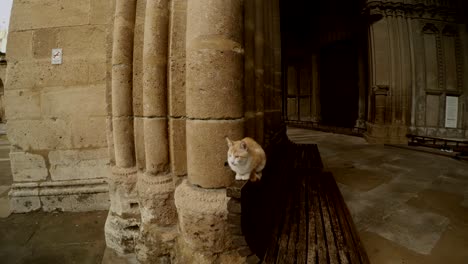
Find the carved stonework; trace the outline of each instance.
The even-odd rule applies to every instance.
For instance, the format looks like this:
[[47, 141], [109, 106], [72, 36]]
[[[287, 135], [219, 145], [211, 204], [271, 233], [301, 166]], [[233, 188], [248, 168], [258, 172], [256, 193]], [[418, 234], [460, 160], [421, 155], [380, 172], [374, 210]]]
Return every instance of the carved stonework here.
[[389, 1], [381, 0], [377, 1], [369, 0], [364, 8], [364, 12], [372, 16], [378, 15], [383, 16], [396, 16], [416, 18], [424, 18], [448, 21], [452, 21], [456, 19], [457, 11], [457, 7], [455, 1], [431, 1], [427, 0], [399, 1]]

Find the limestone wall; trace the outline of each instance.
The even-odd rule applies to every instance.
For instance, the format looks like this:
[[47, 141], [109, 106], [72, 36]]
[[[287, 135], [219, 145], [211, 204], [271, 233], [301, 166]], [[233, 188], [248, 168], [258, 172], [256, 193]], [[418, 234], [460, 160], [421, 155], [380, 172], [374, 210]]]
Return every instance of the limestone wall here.
[[[8, 122], [8, 137], [13, 147], [10, 153], [14, 183], [10, 195], [13, 212], [25, 212], [41, 208], [46, 211], [55, 209], [71, 211], [99, 209], [107, 209], [108, 205], [107, 187], [105, 180], [109, 172], [106, 133], [106, 85], [108, 37], [112, 15], [112, 0], [80, 0], [72, 1], [62, 0], [30, 1], [16, 0], [13, 5], [7, 52], [8, 74], [5, 86], [5, 109]], [[53, 48], [61, 48], [63, 52], [63, 63], [59, 65], [51, 65], [51, 52]]]
[[[369, 27], [369, 62], [370, 68], [369, 111], [366, 138], [372, 142], [406, 143], [406, 133], [449, 138], [464, 138], [468, 137], [467, 108], [467, 74], [465, 65], [468, 57], [466, 52], [467, 42], [467, 33], [459, 1], [419, 1], [422, 6], [418, 9], [411, 5], [403, 2], [369, 1], [367, 7], [372, 22]], [[448, 99], [454, 99], [454, 103], [447, 107]], [[453, 120], [448, 124], [447, 119]]]

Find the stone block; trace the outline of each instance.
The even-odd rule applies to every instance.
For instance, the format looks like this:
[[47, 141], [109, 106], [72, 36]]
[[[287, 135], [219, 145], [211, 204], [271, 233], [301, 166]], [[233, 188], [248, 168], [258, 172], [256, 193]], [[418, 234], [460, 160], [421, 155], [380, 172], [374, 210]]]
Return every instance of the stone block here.
[[[38, 64], [35, 62], [24, 60], [26, 61], [20, 61], [8, 63], [8, 77], [5, 84], [4, 83], [5, 90], [26, 89], [30, 89], [34, 87], [36, 82], [38, 78]], [[9, 47], [12, 47], [11, 43]]]
[[241, 215], [238, 213], [234, 213], [230, 211], [229, 210], [228, 218], [228, 222], [231, 224], [241, 225]]
[[172, 1], [172, 11], [170, 25], [169, 54], [169, 62], [168, 60], [169, 68], [168, 80], [169, 90], [169, 114], [172, 116], [185, 116], [185, 53], [186, 20], [186, 9], [187, 1], [183, 0], [181, 1]]
[[225, 251], [231, 247], [232, 243], [232, 239], [229, 232], [229, 226], [227, 222], [227, 199], [225, 189], [207, 190], [190, 185], [186, 179], [176, 188], [175, 195], [175, 203], [178, 211], [180, 231], [184, 241], [188, 244], [191, 249], [196, 251], [210, 253], [220, 253]]
[[165, 118], [144, 118], [143, 121], [144, 125], [145, 145], [146, 167], [146, 171], [155, 174], [167, 172], [169, 168], [169, 149], [168, 134], [167, 130], [168, 124], [166, 123], [169, 121]]
[[[89, 211], [104, 210], [108, 210], [110, 202], [108, 193], [79, 193], [81, 194], [69, 195], [62, 197], [67, 200], [70, 204], [70, 210], [66, 210], [65, 206], [62, 211], [84, 212]], [[44, 203], [43, 201], [46, 196], [40, 198], [44, 208]], [[42, 210], [46, 211], [45, 209]]]
[[237, 1], [221, 2], [214, 2], [210, 0], [200, 0], [198, 1], [188, 1], [187, 12], [187, 24], [190, 28], [187, 32], [187, 42], [191, 42], [193, 39], [197, 39], [203, 36], [221, 36], [235, 42], [242, 43], [243, 35], [243, 22], [242, 20], [243, 6], [242, 2]]
[[8, 120], [29, 119], [37, 119], [41, 118], [41, 97], [39, 92], [32, 90], [7, 90], [4, 97], [5, 115]]
[[[58, 39], [60, 46], [63, 50], [64, 54], [64, 59], [84, 59], [96, 61], [105, 61], [106, 57], [106, 47], [107, 49], [106, 41], [107, 27], [103, 25], [85, 25], [87, 26], [72, 27], [68, 27], [57, 30], [58, 34]], [[49, 57], [50, 55], [50, 49], [49, 51]]]
[[109, 160], [107, 150], [105, 147], [100, 149], [90, 150], [63, 150], [51, 151], [49, 154], [50, 172], [53, 181], [59, 181], [83, 179], [105, 178], [110, 177], [108, 165]]
[[83, 117], [74, 118], [70, 119], [71, 123], [72, 131], [72, 143], [74, 148], [98, 148], [107, 146], [106, 127], [106, 117], [102, 116], [90, 117], [83, 116]]
[[9, 64], [21, 60], [28, 60], [32, 59], [33, 31], [24, 31], [18, 32], [14, 31], [10, 31], [8, 37], [8, 50], [6, 54]]
[[144, 124], [143, 125], [144, 119], [142, 118], [136, 117], [134, 121], [135, 146], [135, 150], [137, 166], [139, 170], [144, 170], [146, 166], [145, 148], [144, 139], [144, 132], [143, 128]]
[[59, 48], [57, 34], [58, 36], [59, 29], [55, 28], [45, 28], [43, 29], [38, 29], [33, 31], [33, 39], [32, 41], [33, 55], [35, 59], [50, 59], [51, 55], [52, 48]]
[[236, 214], [240, 214], [241, 212], [241, 204], [239, 200], [232, 198], [231, 198], [228, 203], [228, 211], [231, 213]]
[[112, 118], [113, 117], [108, 116], [106, 119], [106, 136], [108, 144], [108, 150], [110, 162], [111, 164], [115, 164], [115, 149], [113, 137]]
[[61, 211], [73, 211], [72, 208], [72, 197], [70, 196], [61, 196], [55, 195], [57, 196], [40, 196], [40, 200], [42, 205], [42, 210], [46, 212]]
[[100, 85], [82, 86], [69, 87], [71, 88], [58, 87], [43, 89], [41, 99], [42, 105], [42, 112], [44, 117], [56, 117], [63, 118], [73, 116], [79, 117], [96, 116], [106, 116], [107, 114], [105, 102], [105, 84]]
[[51, 0], [37, 1], [26, 1], [15, 1], [12, 10], [12, 18], [10, 26], [11, 30], [17, 31], [24, 30], [44, 28], [63, 27], [82, 25], [88, 24], [89, 20], [90, 0], [62, 1]]
[[181, 176], [187, 174], [187, 166], [186, 143], [186, 119], [175, 119], [171, 118], [169, 120], [169, 124], [170, 156], [172, 173], [176, 176]]
[[91, 0], [90, 3], [91, 7], [90, 8], [90, 19], [89, 23], [93, 25], [94, 24], [111, 24], [112, 22], [113, 12], [111, 11], [115, 10], [114, 3], [114, 1], [108, 0]]
[[234, 181], [234, 175], [229, 167], [224, 166], [227, 159], [227, 153], [228, 147], [225, 138], [228, 137], [236, 140], [243, 137], [243, 119], [237, 120], [187, 120], [186, 124], [187, 142], [187, 164], [189, 181], [194, 184], [207, 188], [216, 188], [229, 186]]
[[55, 87], [80, 86], [89, 84], [89, 78], [90, 62], [78, 60], [74, 61], [69, 60], [64, 62], [60, 65], [52, 65], [50, 62], [50, 58], [32, 61], [22, 61], [14, 63], [8, 66], [8, 76], [6, 86], [8, 90], [25, 89], [54, 86]]
[[71, 131], [69, 122], [61, 119], [49, 119], [45, 120], [12, 120], [8, 122], [7, 133], [10, 141], [12, 145], [15, 145], [24, 150], [33, 149], [38, 150], [61, 149], [66, 149], [71, 148]]
[[40, 198], [37, 196], [10, 196], [9, 200], [10, 202], [10, 209], [12, 213], [25, 213], [30, 212], [41, 209], [41, 205]]
[[108, 72], [107, 73], [108, 69], [110, 74], [110, 69], [107, 68], [107, 64], [108, 63], [99, 61], [93, 62], [95, 61], [88, 63], [89, 74], [88, 79], [88, 83], [91, 84], [105, 84], [107, 80], [107, 76]]
[[13, 180], [16, 182], [27, 181], [41, 181], [46, 179], [48, 175], [48, 172], [44, 157], [40, 155], [23, 152], [11, 152], [10, 155], [11, 168], [13, 176]]
[[178, 11], [186, 11], [187, 9], [187, 0], [175, 0], [177, 1], [172, 1], [172, 5], [171, 10]]
[[243, 116], [243, 103], [242, 90], [243, 82], [243, 71], [242, 54], [231, 50], [217, 50], [206, 48], [197, 50], [192, 48], [187, 50], [186, 95], [186, 108], [187, 116], [194, 118], [239, 118]]
[[144, 26], [144, 22], [141, 18], [144, 18], [144, 3], [138, 2], [137, 7], [137, 12], [142, 12], [141, 17], [140, 19], [137, 14], [137, 20], [135, 26], [135, 33], [133, 51], [133, 89], [133, 110], [135, 116], [143, 116], [143, 46]]

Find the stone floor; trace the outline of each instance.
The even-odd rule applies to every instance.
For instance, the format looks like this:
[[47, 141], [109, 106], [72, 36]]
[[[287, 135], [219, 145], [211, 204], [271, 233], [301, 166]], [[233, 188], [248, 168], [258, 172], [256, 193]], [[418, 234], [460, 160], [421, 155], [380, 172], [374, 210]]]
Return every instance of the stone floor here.
[[352, 215], [370, 259], [372, 263], [382, 264], [405, 263], [423, 263], [427, 264], [438, 263], [468, 263], [468, 162], [455, 160], [448, 157], [379, 145], [367, 144], [363, 138], [292, 128], [287, 133], [293, 141], [300, 143], [317, 143], [326, 169], [333, 173]]
[[64, 264], [96, 264], [101, 263], [104, 253], [105, 243], [103, 230], [108, 211], [103, 211], [83, 213], [50, 213], [36, 212], [28, 214], [14, 214], [10, 215], [7, 196], [12, 180], [9, 158], [9, 145], [5, 135], [0, 135], [0, 263], [5, 264], [33, 263], [38, 264], [53, 264], [57, 263]]
[[[449, 264], [468, 263], [468, 162], [458, 161], [447, 157], [379, 145], [366, 144], [363, 138], [292, 128], [288, 132], [290, 138], [299, 143], [317, 143], [326, 168], [333, 172], [348, 205], [372, 263], [380, 264], [411, 263], [445, 263]], [[74, 213], [43, 213], [19, 214], [9, 215], [6, 198], [11, 180], [8, 157], [8, 145], [4, 137], [0, 136], [0, 263], [102, 263], [105, 245], [103, 227], [108, 212]]]

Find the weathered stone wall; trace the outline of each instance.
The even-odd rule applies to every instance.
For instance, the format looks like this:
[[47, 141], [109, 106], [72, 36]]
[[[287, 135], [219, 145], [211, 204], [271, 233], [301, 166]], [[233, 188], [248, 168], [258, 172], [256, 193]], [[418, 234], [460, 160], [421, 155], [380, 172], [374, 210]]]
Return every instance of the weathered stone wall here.
[[[44, 1], [27, 1], [19, 0], [14, 2], [8, 42], [8, 74], [5, 86], [5, 104], [8, 132], [8, 137], [13, 147], [10, 155], [14, 182], [10, 196], [13, 212], [25, 212], [42, 208], [47, 211], [59, 209], [68, 211], [106, 209], [108, 205], [107, 185], [104, 180], [109, 174], [106, 132], [106, 85], [108, 36], [112, 15], [112, 0]], [[53, 48], [63, 48], [63, 63], [59, 65], [51, 65], [51, 52]]]
[[[460, 7], [458, 1], [414, 1], [409, 3], [401, 1], [369, 1], [367, 8], [372, 22], [369, 28], [369, 59], [370, 71], [369, 108], [366, 138], [372, 142], [383, 142], [404, 143], [408, 132], [413, 134], [451, 138], [464, 138], [468, 137], [467, 108], [467, 72], [465, 67], [467, 59], [467, 33]], [[458, 102], [455, 106], [457, 117], [453, 126], [448, 125], [445, 121], [447, 113], [446, 96], [458, 97]]]

